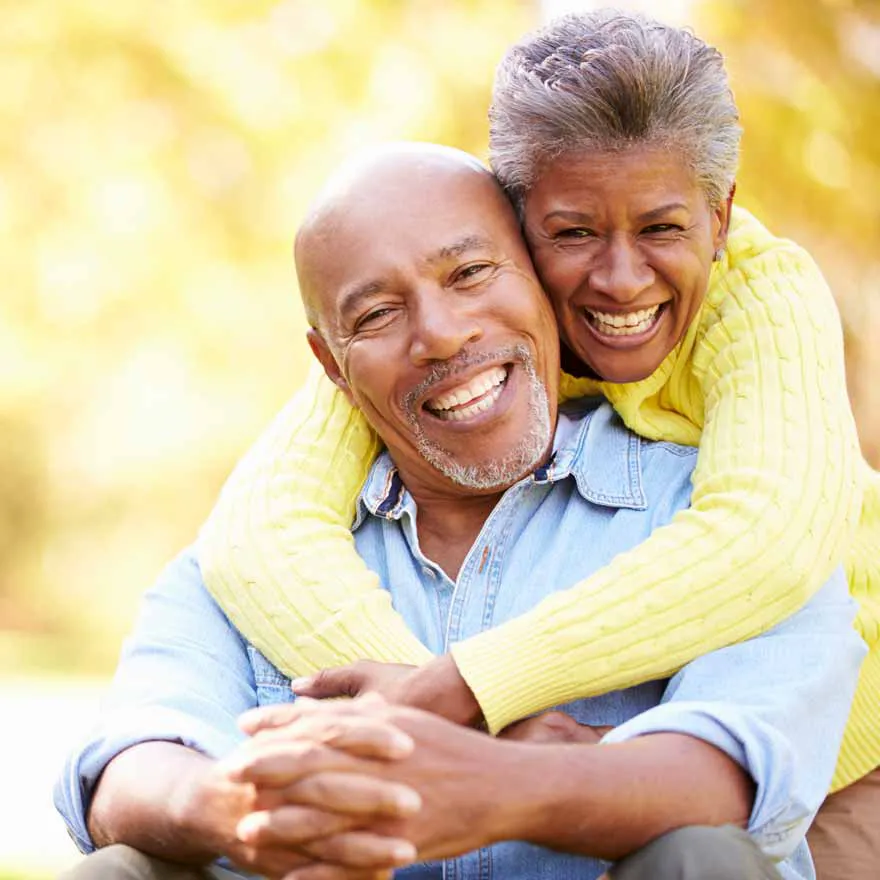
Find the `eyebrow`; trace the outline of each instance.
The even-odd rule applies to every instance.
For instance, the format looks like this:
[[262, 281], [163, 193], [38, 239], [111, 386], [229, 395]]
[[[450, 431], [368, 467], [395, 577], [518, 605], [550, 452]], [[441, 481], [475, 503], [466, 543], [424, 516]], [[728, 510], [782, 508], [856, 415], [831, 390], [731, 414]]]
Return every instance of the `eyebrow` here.
[[[671, 202], [645, 212], [637, 216], [636, 220], [642, 223], [646, 223], [656, 219], [674, 210], [689, 210], [688, 206], [682, 202]], [[592, 213], [570, 210], [560, 209], [547, 215], [546, 219], [558, 218], [571, 221], [589, 222], [594, 219]]]
[[475, 250], [482, 250], [491, 248], [492, 242], [488, 239], [482, 236], [474, 234], [468, 234], [453, 242], [440, 248], [429, 258], [429, 262], [433, 262], [454, 257], [458, 257], [465, 253]]
[[380, 293], [385, 289], [385, 285], [379, 281], [373, 280], [358, 285], [349, 290], [342, 295], [339, 305], [339, 311], [340, 315], [345, 316], [351, 313], [357, 309], [361, 302]]
[[[474, 250], [484, 250], [490, 248], [492, 244], [490, 240], [482, 236], [474, 234], [469, 234], [439, 248], [427, 258], [427, 262], [436, 262], [457, 257]], [[384, 282], [377, 280], [371, 280], [357, 285], [344, 293], [339, 301], [339, 314], [345, 316], [356, 310], [363, 301], [383, 292], [387, 288]]]
[[689, 210], [687, 205], [681, 202], [671, 202], [641, 214], [637, 219], [641, 222], [649, 222], [660, 217], [669, 212], [676, 210]]

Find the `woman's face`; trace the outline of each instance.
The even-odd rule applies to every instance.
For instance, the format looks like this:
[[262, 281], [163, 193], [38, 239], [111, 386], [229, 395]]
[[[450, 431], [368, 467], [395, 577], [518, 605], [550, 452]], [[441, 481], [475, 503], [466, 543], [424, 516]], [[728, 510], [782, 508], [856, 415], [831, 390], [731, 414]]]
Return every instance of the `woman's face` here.
[[539, 275], [555, 309], [561, 334], [570, 351], [602, 379], [613, 382], [634, 382], [651, 375], [680, 340], [698, 311], [706, 291], [714, 253], [724, 243], [729, 219], [729, 201], [712, 209], [688, 166], [672, 151], [635, 146], [626, 151], [567, 154], [544, 166], [524, 202], [525, 233]]

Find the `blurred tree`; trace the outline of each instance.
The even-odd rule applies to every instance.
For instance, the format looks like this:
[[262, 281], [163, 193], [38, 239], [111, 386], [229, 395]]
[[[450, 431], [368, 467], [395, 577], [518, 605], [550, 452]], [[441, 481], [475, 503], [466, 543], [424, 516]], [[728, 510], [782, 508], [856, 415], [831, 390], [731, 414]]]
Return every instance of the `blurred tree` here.
[[846, 330], [850, 389], [865, 452], [876, 467], [880, 465], [880, 212], [880, 140], [875, 136], [880, 124], [880, 5], [874, 0], [795, 0], [769, 3], [747, 0], [734, 3], [714, 1], [698, 7], [698, 32], [723, 49], [745, 127], [738, 197], [778, 233], [792, 237], [812, 251], [830, 280], [840, 306]]
[[[0, 256], [7, 280], [0, 301], [0, 668], [29, 661], [35, 645], [39, 663], [109, 669], [139, 593], [170, 553], [191, 540], [231, 464], [297, 384], [308, 357], [289, 255], [289, 243], [305, 204], [342, 156], [367, 143], [395, 138], [438, 139], [484, 155], [491, 76], [502, 51], [538, 19], [540, 3], [527, 0], [249, 0], [173, 0], [147, 6], [134, 0], [0, 1]], [[878, 215], [880, 24], [876, 4], [801, 0], [718, 2], [693, 7], [697, 30], [725, 51], [747, 128], [739, 195], [774, 228], [810, 246], [831, 278], [851, 332], [852, 388], [868, 452], [880, 455], [880, 409], [875, 384], [880, 354]]]
[[147, 6], [134, 0], [18, 3], [4, 0], [0, 40], [0, 248], [7, 290], [0, 302], [0, 583], [0, 667], [22, 659], [22, 628], [53, 634], [92, 634], [67, 652], [66, 664], [110, 666], [136, 597], [170, 553], [191, 540], [231, 464], [298, 382], [307, 359], [288, 245], [304, 205], [339, 158], [367, 142], [395, 138], [439, 140], [484, 154], [488, 98], [494, 66], [504, 47], [532, 23], [532, 4], [477, 0], [391, 2], [180, 0]]

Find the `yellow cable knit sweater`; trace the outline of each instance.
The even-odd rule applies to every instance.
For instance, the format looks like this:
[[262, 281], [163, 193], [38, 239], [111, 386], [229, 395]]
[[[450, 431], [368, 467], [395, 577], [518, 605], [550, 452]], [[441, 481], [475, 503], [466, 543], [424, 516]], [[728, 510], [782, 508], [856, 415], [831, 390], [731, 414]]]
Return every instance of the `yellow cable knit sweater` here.
[[[726, 256], [714, 268], [704, 305], [682, 341], [650, 378], [626, 385], [562, 378], [563, 398], [602, 392], [633, 430], [646, 437], [700, 446], [691, 505], [637, 548], [621, 555], [588, 579], [543, 601], [529, 613], [452, 647], [452, 653], [494, 732], [526, 715], [554, 705], [668, 676], [698, 655], [763, 632], [802, 606], [843, 558], [860, 611], [856, 624], [869, 646], [834, 782], [835, 791], [880, 765], [880, 477], [862, 460], [846, 392], [841, 332], [835, 303], [819, 271], [805, 250], [773, 236], [745, 211], [735, 209]], [[200, 538], [200, 561], [208, 587], [243, 635], [288, 675], [299, 675], [362, 658], [418, 664], [430, 659], [357, 554], [349, 528], [357, 495], [379, 444], [369, 425], [316, 369], [305, 386], [284, 409], [230, 478]]]

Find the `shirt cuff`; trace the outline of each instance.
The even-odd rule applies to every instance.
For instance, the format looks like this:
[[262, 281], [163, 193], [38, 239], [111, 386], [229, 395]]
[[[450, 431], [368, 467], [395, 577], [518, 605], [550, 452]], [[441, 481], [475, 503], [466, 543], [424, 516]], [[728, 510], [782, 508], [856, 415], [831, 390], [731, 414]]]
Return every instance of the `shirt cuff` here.
[[89, 854], [96, 849], [87, 829], [87, 814], [97, 782], [107, 765], [124, 750], [144, 742], [161, 741], [176, 743], [213, 758], [218, 758], [228, 753], [245, 739], [245, 735], [236, 729], [220, 730], [189, 715], [172, 709], [153, 707], [114, 715], [112, 725], [103, 725], [91, 734], [85, 745], [70, 756], [55, 787], [54, 796], [55, 805], [65, 822], [69, 833], [81, 852]]

